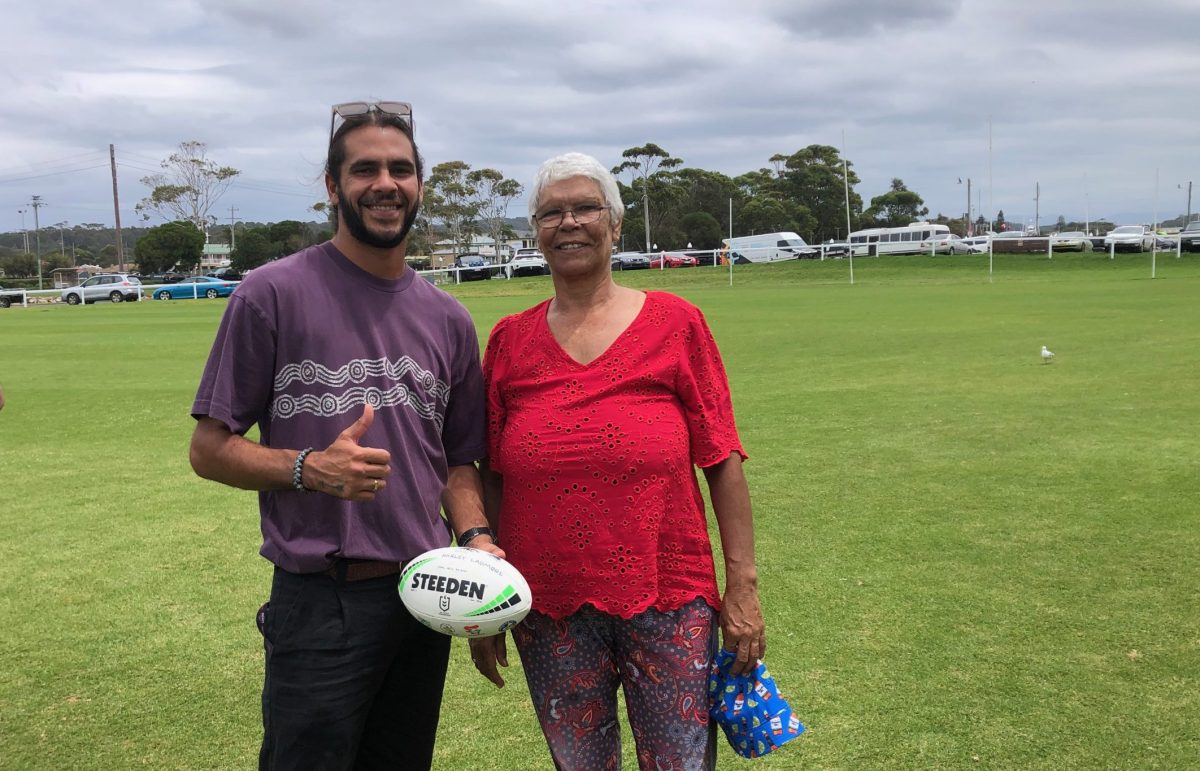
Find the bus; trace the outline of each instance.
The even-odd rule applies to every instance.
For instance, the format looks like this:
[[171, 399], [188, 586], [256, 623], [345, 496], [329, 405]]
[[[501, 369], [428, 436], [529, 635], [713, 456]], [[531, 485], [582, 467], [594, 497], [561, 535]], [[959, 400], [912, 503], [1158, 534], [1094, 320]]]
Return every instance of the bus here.
[[877, 256], [887, 254], [917, 254], [929, 251], [929, 246], [922, 247], [922, 242], [941, 234], [950, 235], [949, 226], [921, 221], [905, 226], [872, 228], [856, 231], [850, 234], [849, 240], [854, 256]]

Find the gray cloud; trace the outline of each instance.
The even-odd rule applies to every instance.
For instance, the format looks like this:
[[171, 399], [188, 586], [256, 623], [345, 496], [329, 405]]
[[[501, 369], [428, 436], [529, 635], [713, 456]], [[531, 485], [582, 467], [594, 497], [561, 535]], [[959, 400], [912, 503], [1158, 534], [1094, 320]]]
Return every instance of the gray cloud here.
[[52, 18], [29, 6], [11, 8], [0, 72], [7, 99], [0, 109], [0, 229], [20, 228], [18, 210], [35, 193], [52, 201], [57, 220], [110, 222], [113, 214], [106, 148], [116, 144], [124, 211], [147, 192], [138, 181], [184, 139], [206, 141], [212, 158], [244, 171], [223, 202], [251, 221], [302, 218], [321, 195], [319, 177], [331, 103], [360, 98], [398, 98], [414, 102], [421, 150], [431, 164], [457, 158], [526, 181], [545, 156], [576, 148], [615, 164], [624, 148], [654, 141], [692, 165], [735, 175], [768, 165], [768, 157], [816, 143], [843, 146], [862, 180], [857, 192], [869, 200], [897, 176], [923, 195], [933, 212], [958, 213], [966, 203], [963, 179], [1011, 216], [1032, 216], [1035, 184], [1042, 187], [1042, 212], [1083, 218], [1085, 212], [1148, 222], [1155, 208], [1154, 173], [1159, 169], [1159, 213], [1171, 217], [1185, 206], [1175, 185], [1200, 177], [1194, 86], [1200, 73], [1193, 32], [1200, 27], [1200, 7], [1187, 0], [1149, 0], [1135, 9], [1114, 0], [989, 4], [942, 0], [858, 0], [630, 3], [607, 0], [572, 9], [544, 0], [401, 5], [374, 0], [342, 7], [314, 1], [169, 0], [151, 5], [115, 0], [106, 5], [66, 0]]

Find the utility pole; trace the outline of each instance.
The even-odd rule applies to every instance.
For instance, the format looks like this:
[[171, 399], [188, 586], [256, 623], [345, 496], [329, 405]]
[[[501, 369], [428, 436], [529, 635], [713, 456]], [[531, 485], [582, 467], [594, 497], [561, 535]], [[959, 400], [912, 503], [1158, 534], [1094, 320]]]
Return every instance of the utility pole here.
[[112, 179], [115, 225], [116, 247], [118, 262], [118, 268], [119, 272], [124, 272], [123, 257], [123, 242], [119, 209], [118, 186], [115, 159], [115, 150], [114, 145], [110, 143], [110, 163]]
[[1035, 236], [1041, 236], [1040, 227], [1040, 182], [1035, 182]]
[[31, 204], [34, 209], [35, 221], [35, 236], [38, 276], [38, 290], [43, 289], [43, 283], [42, 266], [40, 248], [40, 237], [39, 208], [45, 204], [41, 200], [41, 196], [33, 195]]
[[231, 214], [230, 221], [230, 248], [232, 252], [236, 245], [235, 234], [236, 214], [237, 208], [230, 206], [230, 213]]
[[[1184, 225], [1191, 222], [1191, 212], [1192, 190], [1192, 181], [1187, 181], [1187, 212]], [[1182, 188], [1182, 185], [1177, 186]]]
[[646, 188], [648, 187], [648, 176], [642, 180], [644, 184], [643, 198], [645, 233], [645, 240], [647, 251], [650, 247], [650, 234], [648, 200], [648, 192]]

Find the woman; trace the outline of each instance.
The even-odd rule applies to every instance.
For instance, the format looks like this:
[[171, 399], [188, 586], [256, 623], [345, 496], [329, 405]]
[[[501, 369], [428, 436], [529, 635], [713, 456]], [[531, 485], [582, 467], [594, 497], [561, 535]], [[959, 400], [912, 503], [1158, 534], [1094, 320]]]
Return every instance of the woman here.
[[[707, 715], [706, 677], [716, 649], [718, 620], [725, 647], [738, 653], [735, 674], [750, 671], [765, 652], [764, 624], [758, 598], [750, 503], [725, 373], [715, 342], [699, 310], [676, 296], [621, 287], [611, 280], [611, 246], [619, 240], [623, 206], [614, 177], [594, 158], [573, 152], [545, 162], [530, 195], [530, 218], [553, 277], [554, 298], [499, 322], [491, 335], [483, 363], [488, 386], [490, 460], [484, 474], [490, 519], [510, 560], [530, 582], [535, 608], [513, 632], [538, 717], [558, 769], [619, 768], [616, 690], [623, 687], [640, 767], [712, 768], [715, 758], [715, 733]], [[692, 465], [701, 466], [709, 487], [724, 553], [726, 592], [719, 597], [701, 493]], [[504, 637], [471, 640], [472, 657], [481, 673], [502, 687], [496, 665], [507, 666]]]

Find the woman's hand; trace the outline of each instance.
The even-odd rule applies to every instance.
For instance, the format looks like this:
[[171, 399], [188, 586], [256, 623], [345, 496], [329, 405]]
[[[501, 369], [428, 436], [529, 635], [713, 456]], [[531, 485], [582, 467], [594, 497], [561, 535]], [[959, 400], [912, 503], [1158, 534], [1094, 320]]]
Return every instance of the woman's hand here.
[[502, 633], [493, 636], [469, 639], [469, 643], [472, 661], [479, 672], [499, 688], [503, 687], [505, 683], [496, 666], [508, 667], [506, 644], [506, 633]]
[[723, 644], [726, 650], [736, 652], [736, 660], [730, 669], [733, 676], [752, 672], [766, 652], [765, 625], [756, 585], [752, 583], [736, 583], [727, 585], [720, 616]]

